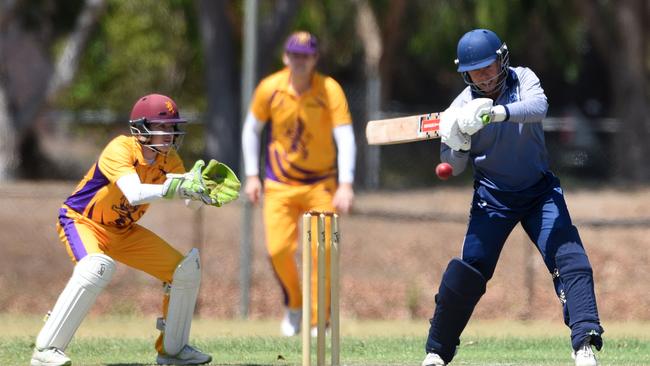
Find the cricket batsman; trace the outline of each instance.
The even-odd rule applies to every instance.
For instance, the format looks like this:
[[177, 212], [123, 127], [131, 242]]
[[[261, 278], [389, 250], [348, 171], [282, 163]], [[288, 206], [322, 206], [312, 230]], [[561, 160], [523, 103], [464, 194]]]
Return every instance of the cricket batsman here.
[[196, 365], [210, 362], [212, 357], [189, 344], [189, 332], [201, 278], [199, 251], [195, 248], [184, 255], [157, 235], [136, 223], [146, 213], [150, 203], [164, 199], [183, 199], [189, 207], [218, 206], [234, 201], [239, 196], [240, 182], [230, 168], [213, 160], [207, 165], [200, 159], [187, 173], [177, 152], [185, 133], [179, 127], [188, 121], [180, 116], [175, 102], [165, 95], [150, 94], [139, 99], [132, 108], [129, 124], [131, 136], [121, 135], [110, 141], [94, 164], [59, 210], [57, 229], [62, 242], [75, 267], [72, 276], [54, 306], [37, 338], [31, 362], [32, 366], [52, 366], [71, 365], [71, 359], [64, 353], [75, 332], [101, 292], [109, 283], [118, 262], [145, 272], [163, 282], [162, 316], [157, 323], [160, 335], [155, 343], [158, 364], [181, 365]]
[[452, 259], [443, 275], [435, 301], [436, 305], [425, 348], [427, 354], [421, 366], [443, 366], [452, 361], [460, 342], [459, 338], [479, 300], [486, 291], [487, 282], [491, 279], [506, 240], [515, 226], [520, 224], [541, 254], [563, 308], [564, 320], [571, 331], [572, 354], [576, 366], [598, 366], [593, 348], [600, 350], [603, 343], [601, 326], [596, 303], [592, 268], [577, 229], [572, 222], [559, 180], [550, 170], [542, 123], [548, 108], [547, 98], [535, 73], [527, 67], [510, 67], [508, 48], [493, 31], [476, 28], [462, 36], [457, 45], [457, 69], [467, 86], [442, 114], [440, 122], [441, 160], [453, 166], [453, 175], [458, 175], [471, 163], [474, 174], [474, 191], [467, 228], [459, 258]]

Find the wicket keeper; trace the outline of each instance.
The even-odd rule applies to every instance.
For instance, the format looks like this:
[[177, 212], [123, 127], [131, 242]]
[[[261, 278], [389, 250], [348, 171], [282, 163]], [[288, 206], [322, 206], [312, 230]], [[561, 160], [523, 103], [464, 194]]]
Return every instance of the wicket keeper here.
[[198, 249], [194, 248], [184, 255], [157, 235], [136, 223], [146, 213], [150, 203], [163, 199], [185, 199], [188, 206], [223, 205], [236, 199], [239, 194], [240, 182], [230, 168], [213, 160], [207, 166], [199, 159], [190, 172], [186, 172], [177, 150], [185, 133], [179, 127], [188, 121], [180, 116], [175, 102], [165, 95], [151, 94], [139, 99], [132, 109], [129, 124], [131, 136], [121, 135], [109, 142], [97, 160], [59, 210], [57, 228], [61, 241], [75, 265], [73, 274], [54, 306], [37, 338], [31, 362], [31, 366], [44, 366], [71, 365], [71, 359], [64, 353], [74, 334], [98, 296], [110, 281], [118, 262], [145, 272], [163, 282], [162, 318], [158, 318], [157, 327], [161, 332], [155, 344], [158, 364], [181, 365], [195, 365], [209, 363], [213, 357], [188, 344], [190, 327], [200, 284], [201, 272]]

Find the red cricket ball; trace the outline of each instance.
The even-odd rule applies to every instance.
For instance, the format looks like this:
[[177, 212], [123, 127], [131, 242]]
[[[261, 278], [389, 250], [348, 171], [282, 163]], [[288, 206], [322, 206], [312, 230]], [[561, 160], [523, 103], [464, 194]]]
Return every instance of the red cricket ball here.
[[442, 180], [446, 180], [452, 175], [453, 169], [451, 165], [447, 163], [441, 163], [436, 166], [435, 171], [437, 176]]

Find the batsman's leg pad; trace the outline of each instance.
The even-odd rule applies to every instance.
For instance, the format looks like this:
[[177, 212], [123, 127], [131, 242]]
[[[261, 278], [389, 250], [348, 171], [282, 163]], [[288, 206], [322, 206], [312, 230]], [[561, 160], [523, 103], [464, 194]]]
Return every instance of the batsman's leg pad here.
[[35, 344], [37, 349], [44, 349], [54, 347], [64, 351], [84, 318], [94, 303], [97, 297], [110, 281], [115, 271], [115, 261], [104, 254], [89, 254], [78, 262], [70, 279], [49, 315], [45, 324], [38, 336]]
[[567, 310], [571, 332], [572, 345], [575, 351], [590, 337], [592, 343], [599, 351], [602, 346], [602, 340], [601, 335], [604, 331], [600, 324], [595, 296], [592, 269], [587, 256], [583, 248], [572, 247], [572, 243], [559, 248], [556, 262], [560, 280], [565, 293]]
[[432, 319], [426, 346], [426, 353], [437, 353], [447, 363], [451, 362], [460, 341], [460, 336], [468, 321], [476, 305], [486, 290], [486, 281], [483, 275], [475, 268], [458, 258], [454, 258], [450, 262], [443, 276], [436, 299], [436, 308]]
[[167, 316], [163, 325], [163, 344], [164, 352], [169, 355], [175, 355], [179, 353], [184, 346], [188, 344], [190, 328], [198, 294], [201, 278], [201, 270], [199, 253], [198, 249], [193, 248], [180, 263], [173, 274], [171, 286], [168, 310]]

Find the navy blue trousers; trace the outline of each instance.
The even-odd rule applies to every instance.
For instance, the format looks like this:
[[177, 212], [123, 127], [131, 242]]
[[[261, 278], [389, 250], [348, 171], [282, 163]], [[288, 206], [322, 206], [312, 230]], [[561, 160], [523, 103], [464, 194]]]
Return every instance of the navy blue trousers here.
[[[592, 270], [577, 230], [573, 225], [565, 202], [559, 179], [549, 172], [534, 186], [522, 192], [501, 192], [476, 183], [468, 227], [463, 246], [462, 260], [480, 273], [486, 281], [492, 277], [500, 254], [507, 238], [519, 222], [542, 256], [545, 264], [554, 281], [556, 291], [562, 302], [565, 322], [570, 328], [573, 349], [577, 349], [591, 336], [591, 342], [598, 350], [603, 344], [600, 336], [603, 332], [599, 319], [594, 291]], [[453, 310], [435, 312], [427, 343], [427, 352], [441, 352], [452, 356], [456, 346], [436, 337], [441, 332], [461, 334], [463, 326], [459, 329], [433, 329], [439, 324], [449, 324], [443, 321], [437, 321], [436, 317], [452, 317], [458, 314], [450, 314]], [[471, 304], [470, 314], [476, 304]]]

